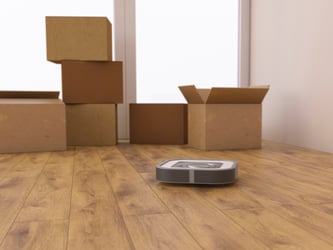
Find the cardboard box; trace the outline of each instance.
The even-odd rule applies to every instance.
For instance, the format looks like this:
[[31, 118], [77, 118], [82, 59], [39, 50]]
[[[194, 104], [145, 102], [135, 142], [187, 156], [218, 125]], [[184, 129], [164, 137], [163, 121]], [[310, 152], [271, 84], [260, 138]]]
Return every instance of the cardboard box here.
[[189, 104], [188, 109], [188, 142], [189, 146], [205, 150], [247, 149], [261, 147], [262, 102], [268, 90], [268, 87], [246, 88], [222, 88], [198, 89], [193, 85], [179, 87], [184, 96]]
[[75, 17], [53, 16], [46, 16], [46, 36], [47, 60], [58, 63], [64, 60], [102, 61], [112, 61], [112, 29], [111, 24], [106, 17]]
[[67, 124], [66, 122], [67, 138], [67, 145], [74, 146], [106, 146], [115, 145], [117, 142], [117, 112], [115, 104], [72, 104], [70, 105], [66, 104], [66, 116]]
[[[33, 98], [33, 92], [19, 92], [18, 97], [27, 96], [31, 96], [28, 98], [16, 98], [15, 93], [7, 92], [1, 92], [2, 96], [9, 96], [12, 98], [0, 98], [0, 153], [38, 152], [39, 151], [53, 151], [66, 150], [65, 108], [64, 102], [56, 98], [50, 99], [42, 99], [43, 93], [42, 91], [37, 94], [37, 98]], [[46, 96], [54, 95], [54, 92], [44, 92]]]
[[176, 145], [187, 144], [187, 104], [130, 104], [130, 143], [137, 144], [172, 144]]
[[63, 99], [66, 104], [96, 104], [109, 103], [114, 104], [123, 102], [123, 85], [122, 62], [94, 62], [72, 61], [62, 61], [62, 81]]

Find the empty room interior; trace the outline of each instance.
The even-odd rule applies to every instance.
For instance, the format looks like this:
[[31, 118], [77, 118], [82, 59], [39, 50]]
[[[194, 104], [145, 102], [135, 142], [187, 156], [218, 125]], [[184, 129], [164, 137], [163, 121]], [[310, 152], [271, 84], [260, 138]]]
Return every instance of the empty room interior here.
[[333, 249], [333, 97], [333, 47], [333, 0], [178, 0], [162, 1], [144, 0], [46, 1], [16, 1], [0, 3], [1, 54], [0, 95], [0, 250], [123, 249], [218, 249]]

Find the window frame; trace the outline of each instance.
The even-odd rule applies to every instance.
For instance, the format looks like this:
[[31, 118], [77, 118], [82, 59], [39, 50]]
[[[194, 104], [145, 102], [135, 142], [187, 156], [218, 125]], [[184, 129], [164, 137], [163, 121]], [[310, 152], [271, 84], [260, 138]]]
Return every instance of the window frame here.
[[[136, 34], [135, 36], [136, 19], [135, 8], [136, 0], [114, 0], [114, 22], [113, 26], [115, 59], [117, 61], [123, 61], [123, 74], [124, 84], [123, 88], [124, 92], [124, 103], [118, 105], [118, 142], [129, 142], [129, 103], [136, 103]], [[251, 0], [239, 0], [239, 36], [238, 47], [239, 51], [238, 56], [238, 85], [241, 87], [249, 86], [250, 74], [250, 42]]]

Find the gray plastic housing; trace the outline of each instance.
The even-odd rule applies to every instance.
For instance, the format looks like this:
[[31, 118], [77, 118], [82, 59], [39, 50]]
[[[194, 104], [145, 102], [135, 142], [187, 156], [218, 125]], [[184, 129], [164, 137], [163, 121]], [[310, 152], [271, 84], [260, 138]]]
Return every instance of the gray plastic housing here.
[[229, 184], [233, 183], [237, 180], [238, 174], [238, 162], [231, 160], [205, 160], [183, 159], [173, 159], [164, 161], [156, 166], [156, 179], [161, 182], [170, 183], [197, 184], [209, 184], [213, 185], [222, 184]]

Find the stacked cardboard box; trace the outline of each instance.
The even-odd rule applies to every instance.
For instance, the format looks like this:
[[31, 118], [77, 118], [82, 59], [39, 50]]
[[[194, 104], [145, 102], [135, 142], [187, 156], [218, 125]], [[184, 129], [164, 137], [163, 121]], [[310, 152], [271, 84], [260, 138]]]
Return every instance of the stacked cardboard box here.
[[67, 145], [78, 146], [94, 146], [115, 145], [117, 141], [117, 104], [123, 102], [123, 91], [122, 62], [116, 62], [112, 61], [112, 31], [111, 24], [106, 17], [46, 17], [46, 23], [47, 59], [52, 62], [61, 63], [62, 73], [62, 89], [63, 99], [66, 105], [66, 117]]
[[47, 60], [58, 63], [60, 63], [65, 60], [99, 61], [112, 61], [112, 41], [111, 24], [106, 17], [76, 17], [46, 16], [46, 30]]

